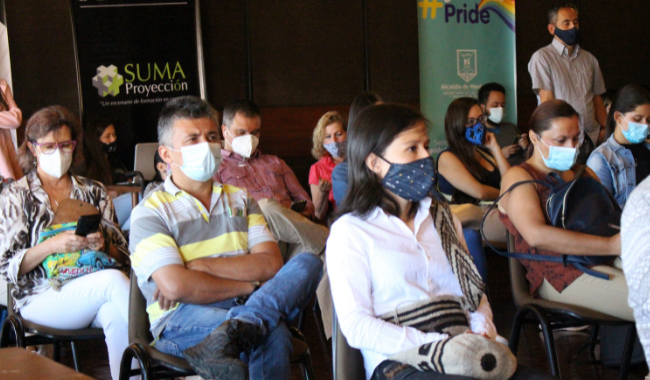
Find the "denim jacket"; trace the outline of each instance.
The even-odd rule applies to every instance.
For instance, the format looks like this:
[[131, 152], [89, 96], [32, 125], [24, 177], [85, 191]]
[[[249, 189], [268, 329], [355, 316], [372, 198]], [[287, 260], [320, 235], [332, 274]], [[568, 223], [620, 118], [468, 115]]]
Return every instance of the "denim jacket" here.
[[621, 207], [624, 207], [625, 203], [636, 186], [636, 177], [635, 160], [631, 151], [618, 143], [612, 134], [607, 141], [593, 151], [588, 160], [587, 164], [596, 174], [605, 188], [609, 190]]

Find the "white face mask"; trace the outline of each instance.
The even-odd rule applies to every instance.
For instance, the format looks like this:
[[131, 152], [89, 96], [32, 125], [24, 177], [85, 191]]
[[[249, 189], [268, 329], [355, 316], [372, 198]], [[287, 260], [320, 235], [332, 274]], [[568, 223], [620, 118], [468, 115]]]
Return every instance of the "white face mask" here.
[[232, 139], [232, 143], [231, 141], [230, 144], [234, 152], [246, 158], [250, 158], [250, 157], [255, 151], [259, 143], [259, 140], [256, 136], [249, 134], [237, 137], [234, 137], [226, 126], [226, 130]]
[[[204, 182], [212, 178], [217, 172], [222, 161], [221, 152], [221, 143], [212, 143], [204, 142], [198, 144], [181, 147], [180, 151], [183, 158], [183, 165], [173, 164], [179, 167], [185, 175], [194, 180], [200, 182]], [[179, 150], [168, 147], [170, 150], [178, 152]]]
[[72, 160], [72, 153], [68, 154], [62, 154], [60, 148], [58, 148], [51, 154], [45, 156], [42, 152], [39, 155], [38, 163], [41, 169], [47, 174], [58, 179], [68, 172], [69, 167], [70, 168]]
[[490, 115], [488, 117], [489, 120], [495, 124], [499, 124], [503, 121], [504, 115], [504, 108], [502, 107], [498, 107], [496, 108], [489, 108]]

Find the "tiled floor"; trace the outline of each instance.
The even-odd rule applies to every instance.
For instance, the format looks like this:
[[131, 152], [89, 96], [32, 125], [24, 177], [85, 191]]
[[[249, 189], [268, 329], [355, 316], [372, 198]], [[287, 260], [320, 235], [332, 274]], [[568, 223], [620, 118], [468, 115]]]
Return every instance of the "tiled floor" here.
[[[618, 379], [618, 368], [607, 369], [598, 364], [587, 364], [588, 358], [587, 352], [583, 351], [574, 358], [588, 338], [588, 333], [582, 332], [575, 333], [559, 332], [555, 334], [556, 346], [563, 379], [589, 380], [596, 379], [610, 380]], [[497, 328], [502, 336], [509, 337], [512, 321], [516, 310], [511, 297], [506, 259], [495, 256], [488, 256], [489, 270], [489, 290]], [[316, 380], [332, 380], [331, 345], [323, 341], [316, 325], [315, 317], [310, 310], [307, 314], [305, 333], [311, 350]], [[547, 361], [541, 336], [537, 328], [529, 324], [522, 336], [519, 348], [518, 359], [521, 364], [547, 371]], [[80, 345], [84, 373], [99, 379], [110, 380], [105, 345], [101, 342], [87, 342]], [[633, 367], [628, 379], [633, 380], [642, 380], [648, 372], [647, 367], [643, 364]], [[302, 379], [297, 365], [294, 369], [293, 379]], [[71, 357], [63, 357], [64, 364], [72, 366]]]

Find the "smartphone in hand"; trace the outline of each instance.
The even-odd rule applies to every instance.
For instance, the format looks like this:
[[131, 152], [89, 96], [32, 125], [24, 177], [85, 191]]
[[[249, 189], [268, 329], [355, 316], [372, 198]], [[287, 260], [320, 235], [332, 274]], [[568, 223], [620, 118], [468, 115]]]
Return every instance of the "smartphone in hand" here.
[[307, 201], [305, 200], [301, 200], [303, 201], [293, 202], [292, 203], [290, 207], [291, 210], [296, 212], [299, 213], [303, 212], [305, 210], [307, 203]]
[[86, 215], [80, 216], [78, 220], [76, 229], [75, 234], [79, 236], [85, 237], [90, 234], [94, 233], [98, 231], [101, 219], [101, 214], [96, 214], [94, 215]]

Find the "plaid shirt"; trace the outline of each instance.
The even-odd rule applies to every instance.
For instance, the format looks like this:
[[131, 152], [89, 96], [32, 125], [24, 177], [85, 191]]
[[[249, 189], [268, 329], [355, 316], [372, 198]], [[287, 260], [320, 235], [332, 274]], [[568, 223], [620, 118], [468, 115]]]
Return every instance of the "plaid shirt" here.
[[276, 156], [263, 154], [257, 149], [249, 159], [244, 159], [241, 155], [222, 149], [223, 161], [218, 172], [213, 179], [219, 182], [244, 189], [257, 201], [261, 199], [274, 199], [289, 209], [292, 202], [307, 200], [306, 210], [313, 214], [314, 206], [309, 196], [299, 183], [294, 173], [284, 161]]

